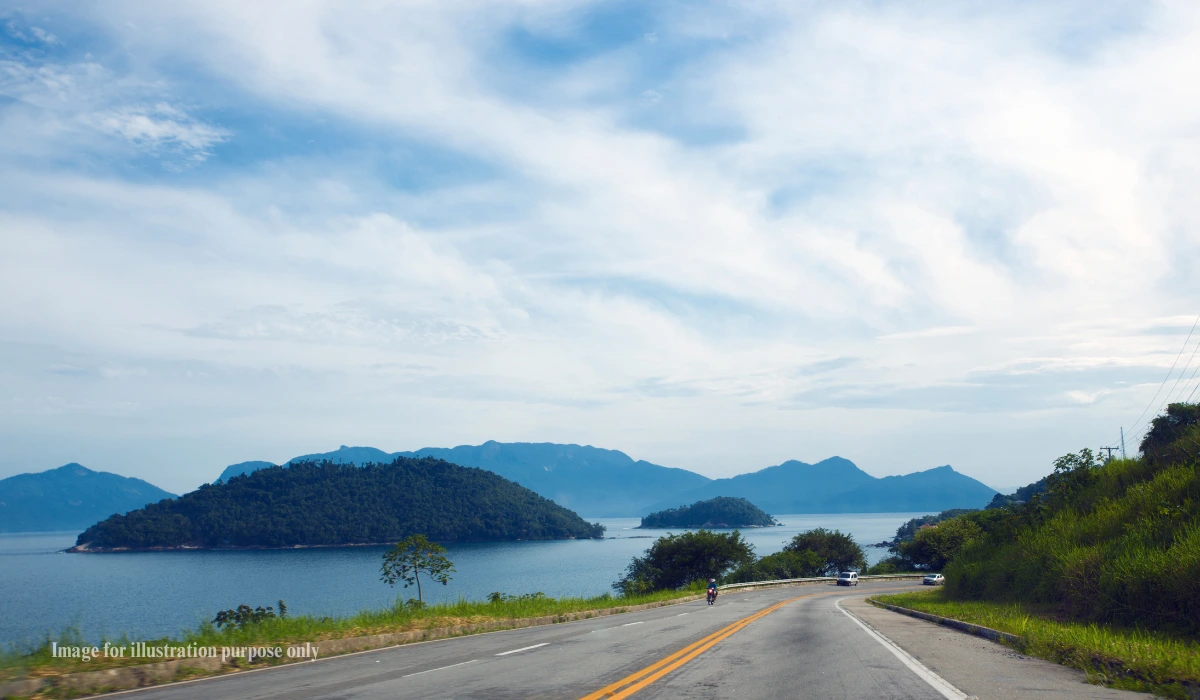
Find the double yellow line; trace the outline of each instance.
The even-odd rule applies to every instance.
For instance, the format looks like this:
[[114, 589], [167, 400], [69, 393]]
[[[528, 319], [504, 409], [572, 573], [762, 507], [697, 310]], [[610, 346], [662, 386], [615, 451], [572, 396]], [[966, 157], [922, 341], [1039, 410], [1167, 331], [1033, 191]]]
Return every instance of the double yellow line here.
[[619, 700], [627, 698], [687, 663], [722, 640], [727, 638], [753, 622], [796, 600], [819, 594], [810, 594], [803, 596], [798, 596], [773, 605], [747, 617], [741, 619], [694, 643], [610, 685], [585, 696], [580, 700]]

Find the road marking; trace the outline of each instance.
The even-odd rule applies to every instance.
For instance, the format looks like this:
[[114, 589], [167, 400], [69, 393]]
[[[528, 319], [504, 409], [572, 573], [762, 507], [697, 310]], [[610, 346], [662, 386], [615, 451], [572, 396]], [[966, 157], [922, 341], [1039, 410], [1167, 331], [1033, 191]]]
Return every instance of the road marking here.
[[683, 616], [688, 614], [690, 613], [685, 612], [677, 615], [675, 616]]
[[585, 696], [580, 700], [599, 700], [603, 699], [620, 700], [627, 698], [692, 660], [721, 641], [731, 636], [751, 623], [796, 600], [822, 594], [810, 594], [785, 600], [739, 620], [628, 676], [612, 684]]
[[545, 646], [550, 643], [540, 643], [530, 646], [526, 647], [508, 651], [495, 654], [495, 656], [503, 656], [517, 653]]
[[841, 606], [841, 598], [834, 605], [857, 624], [872, 637], [895, 655], [904, 664], [948, 700], [969, 700], [975, 696], [968, 696], [917, 660], [900, 647]]
[[631, 626], [636, 625], [643, 624], [644, 621], [639, 621], [637, 622], [627, 623], [620, 626]]
[[441, 667], [404, 675], [402, 678], [405, 678], [423, 674], [447, 669], [472, 663], [476, 662], [478, 660], [471, 660], [469, 661], [463, 662]]

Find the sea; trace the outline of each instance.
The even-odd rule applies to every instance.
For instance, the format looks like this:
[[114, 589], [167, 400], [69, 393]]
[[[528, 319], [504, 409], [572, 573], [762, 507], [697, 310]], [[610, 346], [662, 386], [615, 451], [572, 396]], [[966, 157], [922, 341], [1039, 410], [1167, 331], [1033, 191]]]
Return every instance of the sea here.
[[[90, 642], [127, 635], [131, 640], [175, 636], [213, 618], [217, 611], [244, 604], [263, 607], [285, 600], [289, 613], [337, 616], [389, 606], [399, 598], [417, 597], [415, 588], [392, 588], [378, 579], [381, 558], [387, 546], [364, 546], [274, 550], [242, 550], [75, 554], [63, 551], [75, 543], [76, 532], [0, 534], [0, 646], [19, 650], [72, 630]], [[589, 518], [606, 526], [606, 539], [448, 544], [447, 550], [456, 570], [447, 586], [422, 584], [425, 601], [482, 600], [495, 591], [513, 595], [541, 592], [549, 596], [595, 596], [607, 592], [631, 562], [668, 530], [640, 530], [638, 518]], [[900, 525], [925, 513], [776, 515], [782, 526], [741, 530], [760, 556], [779, 551], [795, 534], [817, 527], [841, 530], [863, 545], [870, 564], [888, 555], [886, 549], [864, 546], [891, 539]]]

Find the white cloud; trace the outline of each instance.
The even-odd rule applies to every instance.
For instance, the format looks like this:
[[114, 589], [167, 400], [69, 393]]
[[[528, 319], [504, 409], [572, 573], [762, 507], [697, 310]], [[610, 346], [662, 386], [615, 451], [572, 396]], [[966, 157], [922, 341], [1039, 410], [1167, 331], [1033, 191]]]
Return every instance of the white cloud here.
[[196, 121], [180, 110], [164, 103], [159, 103], [151, 107], [125, 107], [84, 115], [83, 120], [98, 130], [121, 137], [139, 146], [153, 151], [166, 150], [177, 150], [187, 153], [193, 160], [204, 160], [211, 154], [208, 149], [231, 136], [229, 130]]
[[[1190, 282], [1199, 256], [1195, 121], [1200, 112], [1200, 18], [1184, 4], [1149, 5], [1143, 21], [1088, 38], [1087, 55], [1065, 54], [1054, 43], [1072, 14], [1036, 6], [1017, 12], [756, 6], [715, 23], [702, 9], [654, 19], [659, 32], [631, 32], [627, 44], [559, 64], [508, 43], [516, 26], [550, 44], [569, 45], [586, 27], [575, 4], [422, 5], [348, 12], [315, 2], [280, 13], [263, 4], [205, 2], [122, 6], [93, 30], [109, 32], [132, 60], [33, 65], [14, 59], [0, 64], [4, 91], [20, 104], [7, 112], [0, 185], [13, 195], [0, 214], [0, 292], [24, 303], [0, 307], [4, 336], [97, 356], [62, 360], [61, 366], [152, 367], [120, 384], [126, 392], [164, 380], [154, 367], [201, 362], [213, 384], [179, 384], [181, 406], [256, 405], [239, 386], [290, 396], [323, 395], [344, 417], [298, 409], [271, 439], [284, 446], [299, 435], [397, 449], [489, 439], [575, 440], [625, 449], [653, 461], [723, 473], [838, 452], [887, 473], [948, 462], [1001, 484], [1031, 479], [1057, 454], [1103, 439], [1140, 411], [1181, 340], [1176, 328], [1144, 328], [1192, 313], [1200, 299]], [[254, 161], [255, 139], [238, 139], [247, 167], [180, 184], [48, 163], [118, 148], [197, 160], [219, 157], [230, 130], [192, 115], [214, 113], [247, 102], [274, 150]], [[443, 152], [470, 160], [481, 175], [441, 181]], [[1028, 435], [1015, 456], [977, 450], [993, 434]], [[380, 382], [412, 405], [396, 406], [375, 392]], [[190, 73], [155, 75], [155, 65], [189, 65]], [[131, 393], [129, 403], [157, 411], [155, 400]], [[287, 128], [305, 131], [289, 146]], [[354, 392], [374, 397], [356, 408]]]

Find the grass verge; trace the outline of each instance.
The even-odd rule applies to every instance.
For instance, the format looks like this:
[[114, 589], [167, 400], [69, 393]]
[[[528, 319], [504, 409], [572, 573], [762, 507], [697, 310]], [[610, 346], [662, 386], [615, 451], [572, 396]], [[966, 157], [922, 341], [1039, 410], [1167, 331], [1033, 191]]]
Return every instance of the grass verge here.
[[947, 598], [943, 589], [933, 591], [874, 596], [878, 601], [982, 626], [1020, 636], [1023, 640], [1017, 651], [1085, 671], [1092, 681], [1123, 689], [1141, 691], [1183, 700], [1193, 697], [1189, 692], [1200, 688], [1200, 644], [1196, 639], [1147, 630], [1058, 620], [1046, 610], [1023, 604], [980, 601], [958, 601]]
[[284, 646], [309, 642], [454, 626], [475, 623], [563, 615], [570, 613], [628, 607], [649, 603], [667, 601], [696, 594], [695, 590], [680, 590], [617, 598], [607, 594], [590, 598], [553, 598], [542, 596], [527, 596], [491, 602], [461, 600], [419, 608], [399, 602], [390, 608], [363, 611], [347, 617], [319, 617], [300, 615], [270, 619], [241, 628], [219, 629], [208, 622], [178, 637], [131, 641], [127, 636], [103, 639], [98, 644], [93, 640], [84, 640], [76, 630], [68, 629], [56, 637], [48, 637], [37, 645], [13, 646], [0, 653], [0, 682], [25, 678], [47, 677], [150, 663], [170, 659], [122, 658], [98, 657], [86, 662], [76, 659], [55, 658], [51, 652], [51, 642], [61, 646], [102, 645], [106, 640], [114, 646], [128, 646], [137, 641], [150, 645], [235, 647], [242, 646]]

